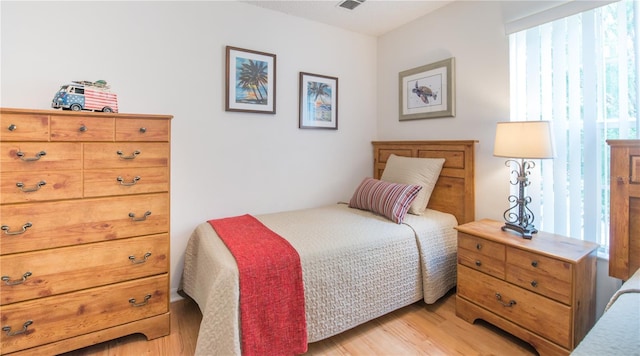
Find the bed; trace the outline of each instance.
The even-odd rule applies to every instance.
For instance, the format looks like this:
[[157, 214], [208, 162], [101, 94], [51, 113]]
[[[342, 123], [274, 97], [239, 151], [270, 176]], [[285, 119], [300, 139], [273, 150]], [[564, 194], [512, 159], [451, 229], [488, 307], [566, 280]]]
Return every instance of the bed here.
[[606, 355], [640, 355], [640, 268], [615, 292], [605, 309], [604, 313], [573, 352], [572, 355], [579, 356]]
[[[397, 309], [422, 300], [432, 304], [456, 285], [456, 234], [453, 226], [474, 220], [474, 141], [375, 141], [374, 145], [373, 179], [365, 178], [350, 201], [309, 209], [254, 216], [265, 226], [289, 242], [299, 254], [303, 280], [307, 341], [313, 342], [325, 339]], [[210, 223], [204, 222], [194, 229], [187, 246], [181, 289], [197, 303], [203, 315], [195, 354], [241, 355], [241, 343], [238, 265]], [[413, 174], [414, 163], [419, 162], [418, 167], [425, 161], [440, 161], [438, 173], [432, 177], [427, 198], [417, 197], [399, 223], [382, 213], [354, 207], [354, 201], [365, 183], [410, 185], [416, 179], [425, 179], [424, 174], [417, 178]]]

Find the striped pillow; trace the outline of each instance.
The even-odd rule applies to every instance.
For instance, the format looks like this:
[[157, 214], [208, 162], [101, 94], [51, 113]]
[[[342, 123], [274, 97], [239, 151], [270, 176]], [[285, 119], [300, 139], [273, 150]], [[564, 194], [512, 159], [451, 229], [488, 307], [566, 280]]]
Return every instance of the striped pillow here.
[[416, 197], [422, 187], [418, 185], [409, 185], [382, 181], [371, 178], [365, 178], [358, 187], [350, 201], [349, 207], [370, 211], [384, 216], [396, 223], [401, 224], [411, 203]]

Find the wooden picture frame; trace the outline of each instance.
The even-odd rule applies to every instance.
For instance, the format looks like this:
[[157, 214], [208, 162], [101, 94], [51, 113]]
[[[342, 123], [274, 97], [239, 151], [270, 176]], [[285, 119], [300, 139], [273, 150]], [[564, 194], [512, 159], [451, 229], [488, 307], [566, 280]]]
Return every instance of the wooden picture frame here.
[[427, 65], [404, 71], [399, 73], [399, 121], [421, 119], [425, 119], [455, 116], [455, 59], [453, 57]]
[[226, 45], [225, 111], [276, 114], [276, 55], [268, 53], [239, 48]]
[[299, 81], [299, 129], [330, 129], [337, 130], [338, 126], [338, 78], [324, 75], [300, 72]]

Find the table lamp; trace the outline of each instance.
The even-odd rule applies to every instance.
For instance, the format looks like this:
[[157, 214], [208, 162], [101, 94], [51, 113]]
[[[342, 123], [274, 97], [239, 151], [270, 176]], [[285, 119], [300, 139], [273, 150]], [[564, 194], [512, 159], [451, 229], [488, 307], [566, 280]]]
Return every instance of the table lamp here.
[[530, 196], [525, 196], [525, 189], [530, 183], [528, 177], [535, 164], [531, 159], [546, 159], [554, 157], [554, 149], [550, 121], [514, 121], [497, 123], [494, 147], [494, 156], [511, 158], [505, 162], [505, 166], [517, 165], [511, 172], [511, 176], [515, 175], [515, 180], [510, 180], [510, 184], [518, 187], [518, 196], [510, 195], [508, 199], [511, 205], [503, 214], [505, 224], [502, 228], [503, 232], [508, 229], [518, 232], [526, 239], [531, 239], [533, 234], [539, 232], [533, 224], [534, 214], [527, 206], [532, 201]]

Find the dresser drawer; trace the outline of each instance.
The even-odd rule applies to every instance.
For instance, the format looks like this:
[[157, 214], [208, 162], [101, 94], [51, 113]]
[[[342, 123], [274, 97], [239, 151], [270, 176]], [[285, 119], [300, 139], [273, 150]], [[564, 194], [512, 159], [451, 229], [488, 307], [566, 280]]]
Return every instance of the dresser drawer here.
[[551, 298], [559, 301], [567, 305], [571, 305], [571, 296], [572, 264], [559, 260], [510, 247], [507, 250], [507, 267], [506, 278], [509, 282]]
[[170, 123], [168, 120], [146, 119], [126, 120], [128, 119], [116, 119], [116, 141], [161, 141], [168, 142], [170, 136], [169, 127]]
[[499, 278], [505, 278], [505, 246], [491, 241], [460, 232], [458, 232], [458, 263], [483, 272]]
[[94, 170], [86, 170], [84, 176], [84, 197], [91, 197], [148, 193], [169, 191], [169, 171], [167, 167], [153, 167], [151, 168], [129, 168]]
[[458, 272], [457, 291], [458, 295], [490, 311], [556, 343], [561, 346], [568, 349], [572, 348], [571, 308], [565, 305], [487, 275], [464, 266], [458, 265]]
[[47, 250], [0, 256], [0, 274], [9, 281], [0, 283], [0, 301], [2, 305], [104, 285], [168, 272], [169, 250], [169, 238], [167, 234], [160, 234], [119, 240]]
[[169, 200], [168, 193], [128, 196], [39, 203], [19, 204], [10, 206], [0, 205], [0, 216], [2, 228], [0, 242], [0, 253], [5, 254], [111, 240], [143, 235], [169, 232]]
[[4, 113], [0, 115], [0, 140], [4, 141], [49, 141], [49, 116], [40, 114], [10, 114]]
[[81, 171], [75, 171], [23, 172], [3, 172], [0, 178], [0, 200], [1, 204], [51, 200], [80, 198], [82, 195], [82, 188]]
[[88, 143], [84, 145], [84, 168], [89, 169], [112, 168], [140, 167], [168, 167], [170, 151], [170, 147], [168, 143], [143, 143], [120, 142], [116, 143]]
[[2, 142], [0, 145], [0, 165], [3, 173], [14, 171], [37, 171], [60, 170], [80, 170], [82, 167], [82, 148], [80, 143], [61, 143], [39, 142]]
[[51, 116], [51, 141], [114, 141], [114, 118], [109, 116], [101, 117], [65, 116]]
[[168, 312], [168, 275], [165, 274], [66, 294], [1, 306], [2, 327], [10, 327], [9, 333], [19, 332], [27, 327], [25, 332], [10, 336], [5, 332], [0, 333], [0, 348], [4, 354], [72, 337], [158, 315]]

